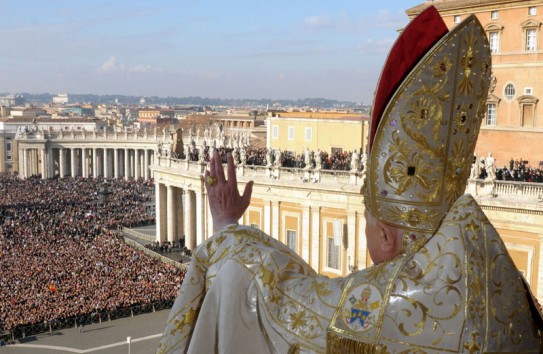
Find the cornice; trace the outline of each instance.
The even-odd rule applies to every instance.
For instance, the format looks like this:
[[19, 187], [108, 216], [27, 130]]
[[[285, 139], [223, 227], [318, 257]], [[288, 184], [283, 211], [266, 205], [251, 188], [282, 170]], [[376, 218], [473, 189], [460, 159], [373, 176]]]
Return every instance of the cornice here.
[[492, 8], [515, 7], [522, 6], [525, 2], [525, 6], [532, 5], [543, 4], [543, 1], [525, 0], [446, 0], [444, 1], [438, 1], [426, 2], [406, 10], [406, 14], [411, 18], [417, 15], [430, 6], [434, 6], [438, 11], [445, 12], [471, 9], [480, 7], [485, 8]]
[[506, 212], [510, 213], [523, 214], [536, 215], [543, 216], [543, 210], [538, 210], [523, 208], [513, 207], [504, 207], [500, 206], [490, 205], [479, 204], [480, 206], [483, 210], [494, 211]]

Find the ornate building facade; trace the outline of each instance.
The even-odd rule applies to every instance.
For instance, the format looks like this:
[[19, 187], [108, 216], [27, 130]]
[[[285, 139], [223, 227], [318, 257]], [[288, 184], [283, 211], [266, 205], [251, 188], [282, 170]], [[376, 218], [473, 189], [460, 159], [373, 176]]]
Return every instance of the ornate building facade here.
[[543, 22], [543, 0], [537, 0], [429, 0], [406, 11], [411, 19], [431, 4], [436, 7], [450, 29], [471, 14], [475, 14], [487, 32], [492, 54], [492, 64], [493, 80], [487, 102], [487, 114], [482, 126], [476, 149], [477, 156], [486, 156], [491, 152], [496, 159], [499, 166], [509, 165], [510, 158], [526, 160], [530, 166], [535, 168], [542, 167], [543, 159], [543, 112], [538, 98], [543, 96], [543, 35], [541, 26]]
[[[361, 191], [364, 177], [363, 172], [287, 168], [271, 166], [248, 166], [240, 164], [236, 167], [240, 191], [250, 179], [255, 182], [251, 204], [239, 223], [262, 230], [291, 247], [319, 273], [331, 276], [343, 276], [355, 269], [362, 269], [372, 264], [365, 242], [365, 226], [363, 197]], [[466, 192], [475, 196], [485, 213], [498, 230], [515, 262], [539, 298], [543, 299], [543, 184], [470, 179]], [[184, 237], [187, 246], [192, 249], [214, 233], [205, 187], [201, 177], [206, 163], [160, 157], [150, 169], [154, 170], [157, 222], [157, 242], [174, 241]]]
[[170, 150], [171, 137], [165, 130], [148, 132], [144, 130], [125, 131], [121, 132], [104, 130], [100, 131], [72, 130], [47, 131], [30, 128], [22, 128], [12, 140], [16, 145], [17, 167], [12, 172], [16, 172], [23, 178], [40, 174], [42, 178], [65, 177], [93, 177], [102, 176], [106, 178], [142, 178], [149, 179], [152, 175], [150, 166], [154, 164], [157, 155]]

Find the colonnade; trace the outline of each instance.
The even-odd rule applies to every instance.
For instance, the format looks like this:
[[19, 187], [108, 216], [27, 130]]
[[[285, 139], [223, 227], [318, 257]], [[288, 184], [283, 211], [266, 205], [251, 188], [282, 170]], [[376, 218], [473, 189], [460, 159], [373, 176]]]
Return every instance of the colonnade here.
[[84, 178], [102, 176], [106, 178], [140, 178], [148, 179], [152, 176], [152, 172], [148, 167], [154, 163], [155, 150], [149, 148], [103, 147], [61, 147], [22, 147], [19, 170], [23, 177], [27, 177], [41, 173], [42, 178], [51, 178], [57, 176], [86, 177]]
[[207, 198], [204, 192], [192, 189], [188, 186], [176, 186], [155, 181], [156, 219], [156, 229], [157, 241], [162, 242], [168, 241], [173, 242], [184, 238], [186, 247], [190, 249], [195, 249], [197, 245], [204, 241], [209, 230], [212, 229], [211, 219], [207, 213]]

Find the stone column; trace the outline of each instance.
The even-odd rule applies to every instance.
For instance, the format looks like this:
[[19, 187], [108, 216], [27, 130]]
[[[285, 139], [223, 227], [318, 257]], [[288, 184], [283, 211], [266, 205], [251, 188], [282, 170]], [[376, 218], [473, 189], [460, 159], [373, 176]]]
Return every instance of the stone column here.
[[206, 220], [206, 198], [205, 194], [199, 191], [194, 191], [196, 206], [195, 210], [196, 224], [196, 239], [197, 245], [201, 244], [205, 240]]
[[140, 162], [139, 151], [136, 147], [134, 150], [134, 179], [137, 180], [140, 176]]
[[109, 168], [110, 164], [108, 150], [110, 149], [104, 148], [103, 151], [103, 163], [102, 165], [104, 178], [109, 178], [110, 176], [110, 170]]
[[97, 148], [93, 148], [92, 153], [92, 159], [93, 173], [93, 177], [96, 178], [98, 177], [98, 161], [97, 152]]
[[84, 178], [88, 178], [88, 157], [87, 152], [88, 154], [88, 149], [86, 148], [82, 148], [81, 151], [82, 169], [82, 175]]
[[48, 178], [48, 164], [46, 151], [45, 147], [41, 149], [41, 167], [42, 179], [44, 179]]
[[320, 236], [320, 226], [321, 222], [320, 218], [321, 208], [320, 207], [316, 208], [311, 208], [311, 222], [312, 226], [311, 231], [311, 250], [310, 265], [315, 271], [320, 272], [320, 260], [319, 256], [321, 252], [319, 248]]
[[266, 234], [271, 235], [271, 201], [268, 201], [264, 206], [264, 221], [263, 230]]
[[186, 247], [192, 250], [196, 248], [197, 244], [195, 228], [196, 224], [196, 217], [194, 197], [192, 190], [185, 190], [184, 211], [184, 220], [186, 243]]
[[[207, 191], [206, 190], [203, 196], [205, 204], [206, 204], [205, 209], [206, 222], [205, 226], [204, 235], [208, 237], [208, 238], [214, 234], [217, 230], [214, 229], [213, 220], [211, 216], [207, 195]], [[244, 225], [245, 224], [243, 221], [244, 215], [242, 215], [241, 219], [238, 221], [240, 225]]]
[[358, 259], [357, 254], [357, 248], [356, 239], [357, 234], [356, 223], [357, 215], [356, 211], [348, 210], [347, 221], [347, 259], [345, 260], [347, 264], [347, 268], [346, 270], [348, 275], [350, 273], [349, 266], [353, 266], [357, 265]]
[[24, 148], [22, 149], [23, 157], [22, 159], [23, 167], [22, 169], [24, 179], [29, 177], [28, 172], [28, 149]]
[[26, 149], [26, 157], [27, 161], [26, 163], [27, 173], [27, 177], [34, 175], [34, 149], [29, 149]]
[[127, 180], [129, 179], [130, 175], [130, 150], [127, 148], [125, 148], [124, 151], [124, 179]]
[[271, 236], [276, 239], [279, 239], [280, 232], [279, 228], [280, 222], [279, 217], [280, 219], [279, 211], [280, 205], [280, 201], [272, 201], [271, 226], [271, 232], [270, 236]]
[[167, 207], [166, 205], [167, 210], [166, 215], [167, 213], [167, 235], [168, 241], [173, 242], [177, 239], [177, 234], [176, 236], [177, 231], [176, 222], [177, 211], [176, 200], [177, 202], [176, 193], [176, 188], [168, 184], [167, 189]]
[[310, 230], [310, 214], [311, 210], [309, 205], [303, 205], [302, 216], [301, 244], [302, 248], [301, 252], [301, 256], [308, 264], [310, 259], [310, 243], [311, 239]]
[[368, 256], [367, 248], [366, 235], [365, 237], [366, 219], [361, 213], [358, 217], [358, 221], [357, 245], [357, 259], [358, 269], [365, 269], [370, 260]]
[[114, 157], [113, 162], [114, 160], [114, 167], [113, 165], [115, 179], [118, 179], [120, 175], [119, 172], [119, 159], [118, 157], [119, 153], [118, 148], [115, 148], [113, 149], [114, 153]]
[[[154, 165], [155, 161], [155, 153], [153, 149], [150, 153], [150, 165]], [[154, 178], [154, 171], [150, 171], [150, 178]]]
[[35, 148], [37, 149], [31, 149], [31, 173], [32, 175], [36, 175], [40, 172], [39, 167], [40, 154], [39, 149]]
[[71, 148], [71, 162], [70, 160], [71, 166], [71, 174], [72, 178], [75, 178], [77, 175], [76, 169], [77, 165], [76, 160], [76, 150], [75, 148]]
[[54, 168], [55, 161], [54, 156], [54, 152], [53, 148], [49, 147], [47, 150], [47, 154], [48, 158], [47, 157], [48, 165], [47, 164], [48, 172], [48, 178], [53, 178], [54, 176], [55, 171]]
[[161, 243], [166, 241], [167, 235], [167, 224], [166, 226], [167, 203], [166, 188], [163, 184], [157, 183], [155, 185], [155, 201], [156, 205], [155, 209], [156, 227], [156, 240]]
[[59, 168], [60, 178], [64, 178], [66, 173], [65, 172], [65, 149], [63, 148], [59, 148]]
[[149, 178], [149, 151], [146, 149], [144, 149], [144, 173], [143, 173], [145, 180], [148, 180]]
[[184, 211], [183, 204], [184, 200], [183, 195], [183, 189], [177, 187], [175, 196], [176, 210], [175, 209], [176, 217], [176, 232], [178, 236], [178, 240], [179, 239], [183, 238], [184, 234]]

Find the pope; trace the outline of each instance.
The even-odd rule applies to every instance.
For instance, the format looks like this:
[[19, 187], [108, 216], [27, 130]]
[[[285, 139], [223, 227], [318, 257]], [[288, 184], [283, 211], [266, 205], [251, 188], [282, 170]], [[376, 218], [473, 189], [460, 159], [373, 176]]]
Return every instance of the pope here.
[[514, 264], [497, 232], [472, 197], [464, 194], [481, 122], [484, 117], [491, 72], [491, 56], [485, 31], [475, 16], [470, 16], [449, 32], [435, 7], [428, 7], [406, 27], [391, 50], [377, 87], [371, 117], [366, 178], [364, 193], [367, 247], [375, 266], [333, 279], [318, 274], [289, 248], [259, 230], [236, 224], [251, 202], [252, 182], [247, 184], [243, 194], [239, 194], [232, 155], [227, 157], [227, 176], [219, 158], [215, 155], [204, 178], [216, 234], [197, 247], [167, 324], [157, 353], [531, 353], [541, 352], [541, 316], [528, 286]]

